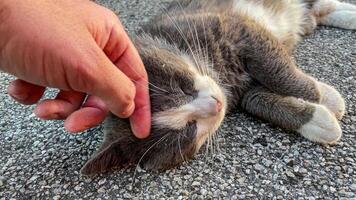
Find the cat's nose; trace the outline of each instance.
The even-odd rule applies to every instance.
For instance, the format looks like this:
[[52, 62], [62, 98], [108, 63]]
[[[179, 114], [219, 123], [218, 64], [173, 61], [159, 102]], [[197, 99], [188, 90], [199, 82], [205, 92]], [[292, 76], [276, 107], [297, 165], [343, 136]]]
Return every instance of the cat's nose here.
[[216, 110], [217, 112], [221, 112], [222, 108], [222, 103], [219, 101], [217, 101], [216, 106]]
[[217, 113], [221, 112], [223, 105], [221, 101], [217, 98], [213, 96], [211, 97], [216, 101], [215, 106], [215, 112]]

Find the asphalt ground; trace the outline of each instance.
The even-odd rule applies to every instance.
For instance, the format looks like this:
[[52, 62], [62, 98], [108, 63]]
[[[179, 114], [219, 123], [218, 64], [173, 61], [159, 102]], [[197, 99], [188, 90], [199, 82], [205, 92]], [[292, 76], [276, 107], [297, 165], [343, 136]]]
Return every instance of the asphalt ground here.
[[[356, 199], [356, 165], [355, 160], [356, 100], [356, 32], [325, 27], [321, 27], [312, 35], [307, 37], [299, 46], [295, 54], [298, 65], [307, 72], [320, 80], [335, 86], [345, 98], [347, 107], [346, 115], [342, 121], [343, 137], [336, 146], [323, 146], [310, 142], [294, 133], [289, 133], [237, 110], [234, 114], [227, 117], [218, 135], [214, 152], [203, 152], [194, 159], [177, 168], [160, 173], [150, 172], [138, 169], [134, 178], [135, 169], [127, 169], [94, 177], [83, 177], [78, 173], [81, 167], [100, 144], [103, 136], [102, 127], [91, 129], [79, 135], [71, 135], [64, 130], [62, 121], [40, 121], [32, 113], [33, 106], [21, 106], [7, 96], [6, 87], [13, 78], [0, 72], [0, 199], [217, 199], [352, 199]], [[171, 0], [129, 0], [125, 1], [115, 0], [101, 0], [100, 3], [115, 11], [131, 33], [138, 28], [140, 23], [148, 21], [151, 16], [160, 11], [160, 7]], [[47, 91], [47, 98], [55, 95], [55, 90]]]

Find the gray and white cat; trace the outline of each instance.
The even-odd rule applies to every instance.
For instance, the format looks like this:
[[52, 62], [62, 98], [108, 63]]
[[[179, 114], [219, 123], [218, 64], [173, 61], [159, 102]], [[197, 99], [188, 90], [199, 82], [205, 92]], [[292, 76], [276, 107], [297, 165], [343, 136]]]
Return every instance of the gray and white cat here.
[[104, 172], [114, 167], [120, 167], [127, 164], [139, 164], [147, 169], [156, 170], [167, 169], [193, 157], [208, 138], [214, 134], [222, 123], [224, 116], [234, 108], [239, 107], [256, 116], [286, 129], [295, 131], [311, 141], [326, 144], [333, 144], [340, 139], [342, 132], [338, 121], [343, 117], [345, 109], [344, 100], [334, 88], [302, 72], [293, 61], [291, 54], [303, 35], [311, 33], [317, 25], [326, 25], [356, 30], [356, 6], [334, 0], [181, 0], [170, 5], [162, 15], [156, 17], [136, 34], [134, 40], [149, 74], [151, 104], [153, 117], [151, 133], [148, 138], [141, 140], [135, 138], [131, 132], [128, 120], [118, 118], [111, 116], [105, 121], [105, 138], [101, 147], [82, 169], [82, 174], [92, 174]]

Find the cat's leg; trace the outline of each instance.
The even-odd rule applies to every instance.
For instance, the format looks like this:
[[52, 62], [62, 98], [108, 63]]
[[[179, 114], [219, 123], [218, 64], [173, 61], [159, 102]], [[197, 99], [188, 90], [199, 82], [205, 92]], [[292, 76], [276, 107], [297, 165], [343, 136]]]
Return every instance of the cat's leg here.
[[[272, 91], [281, 95], [290, 96], [303, 99], [312, 102], [321, 104], [327, 107], [331, 111], [332, 111], [337, 119], [341, 120], [344, 115], [345, 111], [345, 104], [344, 100], [339, 92], [331, 86], [316, 80], [310, 76], [304, 73], [292, 65], [283, 65], [274, 70], [271, 67], [264, 71], [262, 65], [258, 66], [253, 66], [252, 62], [248, 63], [249, 72], [252, 76], [252, 77], [256, 79], [266, 87]], [[273, 60], [278, 62], [277, 60]]]
[[244, 46], [240, 52], [240, 55], [244, 58], [246, 71], [255, 79], [262, 84], [262, 85], [275, 93], [285, 96], [292, 96], [303, 99], [310, 102], [319, 103], [324, 105], [333, 112], [338, 119], [341, 119], [344, 113], [345, 109], [344, 101], [340, 94], [332, 87], [318, 81], [303, 72], [297, 67], [292, 59], [280, 43], [263, 30], [258, 30], [258, 27], [248, 27], [248, 37], [244, 37], [244, 42], [249, 44], [248, 47]]
[[317, 23], [321, 25], [332, 26], [347, 29], [356, 30], [356, 5], [344, 2], [341, 2], [337, 0], [318, 0], [314, 5], [312, 9], [312, 13], [313, 13], [317, 20]]
[[[295, 68], [294, 70], [290, 69], [290, 71], [286, 70], [284, 75], [278, 75], [278, 73], [265, 73], [263, 80], [260, 78], [257, 79], [266, 87], [278, 94], [288, 96], [292, 96], [298, 98], [303, 99], [307, 101], [320, 104], [325, 106], [334, 114], [337, 119], [341, 120], [345, 113], [345, 104], [344, 100], [339, 92], [333, 87], [325, 83], [318, 81], [309, 75], [305, 74], [299, 69]], [[267, 81], [265, 80], [270, 79]], [[273, 81], [270, 80], [273, 79]]]
[[312, 141], [324, 144], [332, 144], [336, 142], [340, 139], [342, 132], [337, 120], [331, 112], [325, 106], [289, 96], [283, 96], [272, 93], [270, 90], [262, 87], [257, 87], [247, 92], [244, 96], [241, 102], [241, 107], [250, 113], [281, 127], [288, 130], [296, 131], [306, 138]]

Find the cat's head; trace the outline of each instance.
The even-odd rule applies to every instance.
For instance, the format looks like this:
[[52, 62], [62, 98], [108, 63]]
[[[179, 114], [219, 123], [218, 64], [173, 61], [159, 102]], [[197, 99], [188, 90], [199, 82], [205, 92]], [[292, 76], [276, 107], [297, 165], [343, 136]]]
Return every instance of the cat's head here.
[[223, 120], [227, 107], [225, 91], [218, 83], [218, 79], [214, 71], [207, 66], [208, 62], [195, 54], [179, 51], [177, 47], [170, 45], [163, 41], [150, 38], [151, 37], [145, 37], [136, 39], [136, 46], [137, 46], [148, 73], [152, 114], [152, 126], [150, 136], [142, 140], [135, 138], [131, 132], [128, 120], [120, 119], [112, 116], [105, 122], [105, 140], [101, 148], [98, 152], [82, 169], [82, 174], [94, 174], [99, 172], [103, 172], [113, 167], [119, 167], [128, 163], [138, 163], [145, 168], [155, 170], [166, 169], [174, 166], [194, 156], [207, 139], [216, 132]]

